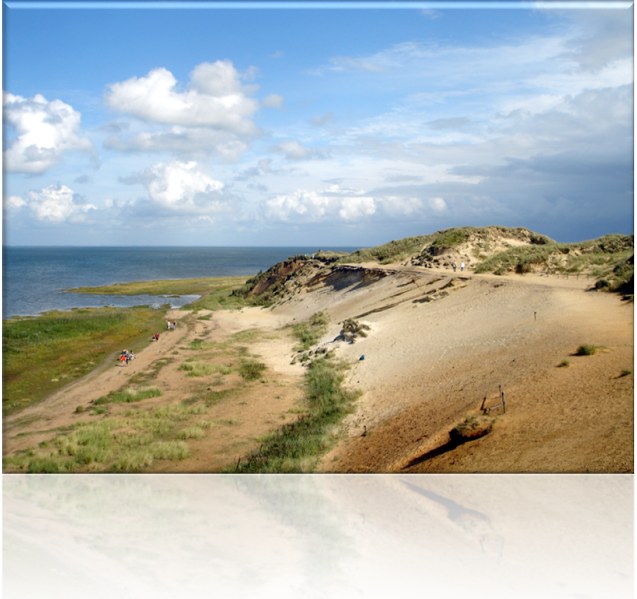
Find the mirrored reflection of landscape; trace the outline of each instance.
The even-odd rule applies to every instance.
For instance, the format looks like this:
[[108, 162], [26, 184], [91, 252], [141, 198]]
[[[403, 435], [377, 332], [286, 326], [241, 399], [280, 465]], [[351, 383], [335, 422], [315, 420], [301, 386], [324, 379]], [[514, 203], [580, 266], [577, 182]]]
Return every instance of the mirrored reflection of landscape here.
[[3, 475], [3, 596], [7, 598], [220, 597], [337, 598], [394, 596], [495, 597], [629, 598], [633, 596], [633, 476], [477, 476], [473, 475], [235, 476], [101, 476]]

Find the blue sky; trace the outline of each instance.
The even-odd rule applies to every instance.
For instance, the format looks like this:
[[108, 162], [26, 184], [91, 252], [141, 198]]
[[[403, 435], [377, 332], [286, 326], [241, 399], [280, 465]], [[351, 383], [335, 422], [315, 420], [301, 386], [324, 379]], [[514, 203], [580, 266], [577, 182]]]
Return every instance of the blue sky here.
[[210, 2], [198, 8], [133, 7], [124, 3], [66, 8], [25, 2], [3, 4], [3, 169], [4, 243], [8, 245], [54, 245], [369, 246], [454, 226], [521, 225], [564, 242], [633, 231], [633, 8], [627, 3], [505, 3], [501, 9], [474, 2], [443, 8], [440, 2], [409, 7], [362, 4], [346, 9], [304, 5], [288, 8], [266, 3], [250, 8], [225, 8]]

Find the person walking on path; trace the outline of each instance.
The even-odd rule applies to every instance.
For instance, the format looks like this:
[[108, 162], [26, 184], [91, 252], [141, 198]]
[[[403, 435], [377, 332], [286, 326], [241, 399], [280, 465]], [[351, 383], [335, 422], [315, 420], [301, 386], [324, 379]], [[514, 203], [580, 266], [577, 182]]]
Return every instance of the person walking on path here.
[[454, 261], [452, 265], [453, 267], [453, 271], [456, 272], [457, 267], [457, 263]]
[[175, 320], [173, 323], [173, 330], [176, 330], [176, 326], [177, 324]]
[[465, 271], [464, 270], [464, 266], [465, 266], [464, 262], [461, 262], [460, 266], [461, 268], [461, 272]]

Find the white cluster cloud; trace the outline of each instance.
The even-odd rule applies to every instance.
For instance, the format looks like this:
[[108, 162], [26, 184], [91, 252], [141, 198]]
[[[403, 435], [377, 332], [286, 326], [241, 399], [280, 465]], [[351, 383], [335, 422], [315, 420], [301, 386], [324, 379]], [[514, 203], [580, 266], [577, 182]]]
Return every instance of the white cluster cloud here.
[[179, 91], [177, 81], [170, 71], [164, 68], [158, 68], [150, 71], [146, 77], [133, 77], [125, 81], [109, 85], [105, 97], [106, 103], [116, 111], [133, 116], [146, 121], [168, 125], [179, 125], [187, 127], [211, 127], [232, 132], [241, 136], [253, 136], [258, 134], [258, 129], [251, 119], [258, 108], [258, 101], [245, 95], [255, 90], [255, 86], [244, 86], [241, 82], [241, 77], [230, 61], [218, 61], [214, 63], [201, 63], [190, 74], [190, 82], [185, 91]]
[[204, 173], [194, 161], [186, 162], [175, 160], [167, 163], [159, 163], [121, 182], [128, 183], [142, 183], [147, 189], [150, 199], [154, 205], [173, 214], [196, 215], [213, 214], [227, 212], [231, 209], [234, 199], [225, 189], [223, 184]]
[[26, 201], [18, 196], [11, 196], [4, 199], [5, 205], [14, 208], [28, 207], [37, 220], [58, 223], [67, 221], [74, 222], [83, 222], [88, 212], [97, 208], [92, 204], [84, 203], [81, 198], [65, 185], [58, 184], [49, 186], [39, 191], [28, 191]]
[[11, 142], [9, 147], [3, 153], [5, 171], [38, 174], [42, 173], [59, 163], [65, 154], [72, 151], [86, 152], [95, 157], [96, 151], [90, 140], [79, 137], [81, 115], [69, 105], [59, 100], [47, 101], [40, 93], [31, 98], [26, 98], [8, 93], [3, 94], [3, 108], [5, 121], [14, 128], [18, 135]]
[[262, 205], [266, 219], [287, 222], [304, 222], [319, 221], [329, 218], [338, 217], [343, 220], [349, 221], [373, 215], [376, 210], [376, 204], [373, 197], [361, 195], [365, 192], [353, 192], [349, 190], [341, 190], [336, 184], [327, 188], [315, 191], [297, 190], [289, 194], [281, 194], [267, 200]]
[[262, 208], [265, 219], [284, 222], [301, 223], [318, 222], [330, 219], [352, 222], [362, 220], [392, 218], [425, 218], [429, 216], [439, 216], [449, 210], [447, 204], [442, 197], [433, 197], [426, 202], [417, 197], [405, 195], [379, 195], [361, 190], [346, 188], [334, 184], [316, 191], [300, 189], [288, 194], [279, 194], [263, 202]]

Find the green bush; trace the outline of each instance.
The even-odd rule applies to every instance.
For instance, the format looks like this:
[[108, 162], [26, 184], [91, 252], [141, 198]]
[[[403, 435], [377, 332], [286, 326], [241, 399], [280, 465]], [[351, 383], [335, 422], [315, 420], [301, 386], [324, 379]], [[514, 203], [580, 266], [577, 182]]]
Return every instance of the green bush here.
[[580, 345], [576, 352], [576, 355], [581, 356], [587, 356], [594, 355], [596, 352], [598, 348], [597, 346], [589, 344]]
[[267, 369], [265, 364], [253, 361], [248, 361], [241, 364], [239, 368], [239, 373], [242, 378], [247, 381], [251, 381], [260, 379], [263, 371]]

